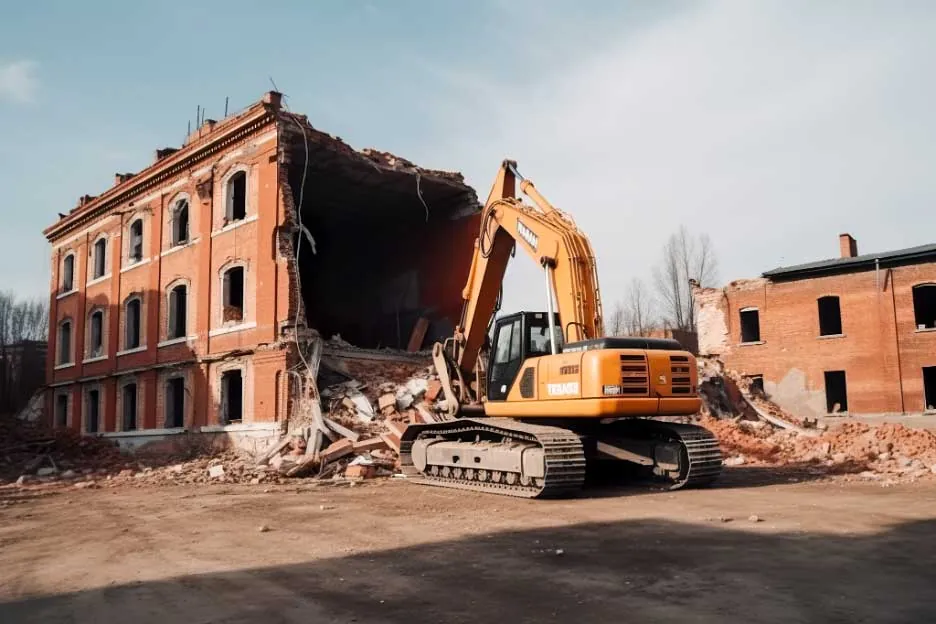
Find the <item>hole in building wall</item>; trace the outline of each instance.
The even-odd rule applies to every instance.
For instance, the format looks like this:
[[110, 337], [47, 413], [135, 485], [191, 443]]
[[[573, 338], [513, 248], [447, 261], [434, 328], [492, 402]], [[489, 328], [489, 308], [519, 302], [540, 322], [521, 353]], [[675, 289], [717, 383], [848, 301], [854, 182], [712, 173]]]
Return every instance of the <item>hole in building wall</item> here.
[[818, 309], [820, 332], [821, 336], [839, 335], [842, 334], [842, 325], [839, 296], [826, 296], [818, 299]]
[[936, 366], [931, 367], [924, 367], [922, 370], [923, 374], [924, 396], [924, 405], [926, 411], [936, 411]]
[[760, 336], [759, 313], [757, 309], [740, 310], [741, 342], [745, 343], [750, 342], [756, 342], [760, 341]]
[[241, 422], [243, 418], [243, 378], [241, 369], [234, 369], [223, 373], [221, 377], [221, 407], [222, 419], [225, 424]]
[[753, 374], [745, 376], [751, 381], [750, 389], [751, 393], [757, 396], [765, 397], [766, 395], [763, 375], [759, 374]]
[[917, 329], [925, 329], [936, 328], [936, 284], [925, 284], [913, 287], [913, 297], [915, 322]]
[[827, 408], [827, 412], [831, 414], [843, 413], [848, 411], [846, 376], [845, 371], [825, 371], [824, 376]]
[[360, 347], [405, 349], [421, 317], [430, 321], [425, 335], [417, 339], [419, 349], [451, 334], [461, 311], [461, 294], [470, 264], [473, 242], [478, 230], [477, 197], [464, 183], [423, 171], [417, 177], [415, 168], [399, 170], [375, 163], [328, 137], [323, 138], [308, 128], [309, 158], [304, 187], [302, 181], [305, 148], [301, 134], [293, 133], [290, 139], [289, 181], [296, 206], [302, 196], [301, 219], [310, 236], [297, 232], [292, 242], [299, 247], [299, 271], [302, 289], [302, 301], [307, 323], [328, 339], [337, 333], [345, 340]]

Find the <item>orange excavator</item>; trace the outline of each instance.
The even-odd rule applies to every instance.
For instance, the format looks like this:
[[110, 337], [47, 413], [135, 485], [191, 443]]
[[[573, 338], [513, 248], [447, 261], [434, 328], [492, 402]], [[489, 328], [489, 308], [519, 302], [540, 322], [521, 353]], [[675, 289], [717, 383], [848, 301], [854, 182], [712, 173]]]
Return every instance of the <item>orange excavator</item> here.
[[[605, 337], [595, 258], [589, 241], [569, 215], [552, 205], [517, 170], [515, 161], [503, 162], [483, 210], [480, 232], [463, 296], [463, 312], [453, 337], [434, 345], [433, 358], [445, 395], [447, 418], [441, 422], [408, 426], [401, 439], [401, 460], [406, 474], [426, 484], [532, 498], [567, 495], [582, 488], [587, 471], [607, 462], [620, 462], [668, 481], [673, 489], [711, 484], [721, 472], [722, 458], [716, 436], [702, 427], [676, 422], [673, 417], [692, 415], [700, 408], [695, 357], [673, 340], [636, 337]], [[546, 312], [521, 312], [496, 318], [506, 267], [517, 246], [535, 259], [544, 271]], [[517, 197], [517, 186], [534, 204]]]

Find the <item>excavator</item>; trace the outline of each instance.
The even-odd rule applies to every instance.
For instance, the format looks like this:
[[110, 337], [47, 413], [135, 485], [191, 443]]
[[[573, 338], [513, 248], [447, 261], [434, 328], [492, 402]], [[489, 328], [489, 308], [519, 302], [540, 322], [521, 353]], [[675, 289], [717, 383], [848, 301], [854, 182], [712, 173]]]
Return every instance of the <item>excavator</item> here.
[[[440, 422], [409, 425], [401, 437], [400, 455], [404, 473], [420, 483], [528, 498], [568, 496], [582, 489], [587, 474], [609, 463], [667, 481], [672, 489], [710, 485], [721, 472], [722, 457], [716, 437], [703, 427], [680, 422], [678, 417], [695, 414], [701, 406], [695, 357], [672, 339], [604, 336], [596, 260], [589, 241], [570, 216], [547, 201], [530, 181], [520, 176], [515, 161], [504, 160], [482, 212], [480, 231], [463, 295], [463, 311], [453, 336], [433, 346], [433, 361], [445, 394], [446, 415]], [[518, 246], [543, 268], [547, 311], [498, 315], [505, 271]], [[533, 204], [517, 196], [518, 188]]]

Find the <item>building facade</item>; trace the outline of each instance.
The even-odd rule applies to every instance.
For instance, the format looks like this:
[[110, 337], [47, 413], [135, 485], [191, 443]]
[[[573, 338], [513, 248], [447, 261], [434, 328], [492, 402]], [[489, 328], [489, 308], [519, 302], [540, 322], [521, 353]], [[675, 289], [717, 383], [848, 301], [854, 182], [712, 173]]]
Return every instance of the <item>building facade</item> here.
[[728, 367], [754, 378], [778, 404], [798, 415], [812, 417], [838, 413], [865, 415], [918, 414], [936, 410], [936, 244], [876, 254], [858, 255], [856, 240], [847, 234], [840, 235], [840, 258], [767, 271], [761, 278], [736, 281], [721, 289], [694, 288], [701, 355], [719, 356]]
[[261, 439], [272, 435], [294, 416], [311, 382], [307, 358], [318, 335], [338, 334], [362, 347], [405, 347], [418, 320], [429, 321], [428, 341], [452, 328], [460, 311], [460, 284], [449, 275], [465, 276], [478, 226], [478, 198], [457, 174], [422, 169], [388, 153], [354, 150], [338, 139], [314, 129], [305, 117], [283, 110], [279, 93], [270, 92], [259, 102], [219, 122], [205, 120], [179, 149], [159, 149], [151, 166], [136, 174], [116, 174], [114, 186], [96, 198], [88, 196], [44, 232], [52, 247], [49, 354], [47, 368], [46, 418], [55, 426], [115, 437], [132, 447], [184, 432], [238, 432]]

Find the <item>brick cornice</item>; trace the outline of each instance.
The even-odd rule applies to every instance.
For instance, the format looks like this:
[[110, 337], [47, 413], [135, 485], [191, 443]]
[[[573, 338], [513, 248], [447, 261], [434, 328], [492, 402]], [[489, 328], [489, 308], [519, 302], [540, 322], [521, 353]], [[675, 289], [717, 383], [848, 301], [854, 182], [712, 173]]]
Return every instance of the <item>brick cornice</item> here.
[[54, 242], [71, 232], [106, 214], [118, 206], [151, 189], [202, 162], [217, 153], [274, 123], [276, 119], [276, 109], [260, 101], [227, 122], [222, 121], [208, 135], [185, 146], [176, 153], [157, 162], [125, 182], [113, 187], [78, 210], [45, 229], [43, 233], [50, 242]]

